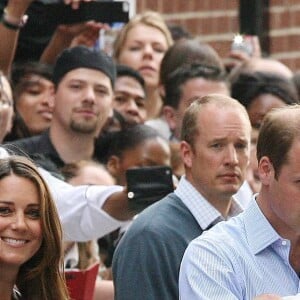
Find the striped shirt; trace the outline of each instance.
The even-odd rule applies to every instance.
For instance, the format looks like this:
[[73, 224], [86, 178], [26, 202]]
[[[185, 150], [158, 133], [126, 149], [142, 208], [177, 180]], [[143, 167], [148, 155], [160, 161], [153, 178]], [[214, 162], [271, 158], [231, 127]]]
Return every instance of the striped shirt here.
[[[193, 215], [202, 230], [205, 230], [221, 221], [225, 220], [224, 219], [220, 212], [206, 200], [183, 175], [176, 190], [175, 189], [175, 193], [182, 201]], [[233, 197], [231, 204], [229, 212], [227, 218], [235, 216], [242, 212], [242, 208], [237, 201]]]
[[273, 293], [282, 296], [294, 295], [300, 292], [299, 278], [289, 263], [290, 241], [281, 238], [264, 216], [257, 204], [254, 200], [251, 205], [241, 214], [225, 222], [221, 222], [190, 243], [184, 255], [181, 265], [179, 283], [180, 299], [223, 300], [233, 300], [252, 299], [256, 296], [267, 293]]

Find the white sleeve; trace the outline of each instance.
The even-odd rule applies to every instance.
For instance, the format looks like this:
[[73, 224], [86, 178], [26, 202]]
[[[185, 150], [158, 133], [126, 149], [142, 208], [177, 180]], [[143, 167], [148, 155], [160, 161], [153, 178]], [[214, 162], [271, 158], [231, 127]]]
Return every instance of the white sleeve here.
[[120, 221], [111, 217], [108, 213], [101, 209], [103, 204], [110, 195], [116, 192], [122, 191], [123, 187], [119, 186], [77, 186], [75, 187], [53, 176], [48, 172], [43, 169], [39, 168], [39, 170], [49, 187], [56, 204], [64, 232], [64, 239], [71, 241], [86, 241], [101, 237], [111, 232], [120, 227], [125, 226], [128, 222]]

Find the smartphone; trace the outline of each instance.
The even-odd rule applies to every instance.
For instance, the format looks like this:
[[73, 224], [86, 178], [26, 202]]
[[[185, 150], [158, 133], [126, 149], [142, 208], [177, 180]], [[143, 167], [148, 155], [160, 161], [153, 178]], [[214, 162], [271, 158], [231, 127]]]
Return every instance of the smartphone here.
[[244, 52], [251, 56], [253, 55], [253, 46], [252, 37], [253, 36], [249, 35], [236, 34], [233, 39], [232, 45], [231, 46], [231, 50], [236, 50]]
[[39, 3], [44, 7], [42, 12], [46, 21], [46, 22], [60, 24], [70, 24], [83, 22], [93, 20], [99, 22], [105, 23], [122, 22], [126, 23], [129, 19], [129, 3], [126, 1], [120, 1], [116, 2], [112, 1], [103, 1], [97, 2], [94, 1], [90, 2], [81, 2], [79, 9], [73, 10], [70, 5], [66, 5], [62, 2], [58, 3], [53, 3], [45, 4]]
[[129, 203], [129, 208], [135, 212], [139, 212], [149, 206], [165, 197], [169, 193], [173, 192], [174, 188], [172, 177], [172, 168], [165, 166], [152, 166], [148, 167], [142, 167], [138, 168], [128, 169], [126, 173], [127, 186]]
[[99, 38], [94, 48], [96, 49], [100, 49], [107, 53], [108, 55], [113, 56], [114, 44], [115, 40], [117, 37], [119, 33], [122, 28], [126, 23], [122, 22], [114, 22], [109, 24], [111, 28], [107, 29], [101, 29], [99, 33]]

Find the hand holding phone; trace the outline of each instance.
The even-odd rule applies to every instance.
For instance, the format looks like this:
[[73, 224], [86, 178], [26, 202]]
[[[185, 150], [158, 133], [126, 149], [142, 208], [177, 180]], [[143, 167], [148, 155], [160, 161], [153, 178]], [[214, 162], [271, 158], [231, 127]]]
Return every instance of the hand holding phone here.
[[144, 167], [140, 168], [128, 169], [126, 173], [127, 185], [128, 196], [129, 202], [129, 209], [130, 209], [138, 213], [150, 205], [160, 200], [173, 191], [174, 189], [172, 177], [172, 171], [170, 167], [162, 166], [154, 166], [152, 167]]
[[252, 56], [253, 52], [252, 36], [245, 36], [240, 34], [236, 34], [233, 39], [232, 45], [231, 46], [231, 50], [236, 51], [240, 51], [244, 52], [250, 56]]
[[233, 39], [233, 41], [231, 45], [231, 50], [234, 51], [239, 51], [243, 52], [249, 56], [252, 57], [261, 57], [261, 49], [260, 42], [258, 36], [254, 35], [246, 35], [236, 34]]
[[258, 36], [252, 35], [246, 35], [236, 34], [233, 39], [228, 56], [224, 59], [224, 63], [227, 71], [229, 72], [236, 67], [242, 63], [247, 61], [252, 58], [257, 58], [261, 57], [261, 51], [260, 42]]
[[104, 23], [121, 22], [128, 23], [129, 15], [129, 3], [126, 1], [120, 1], [116, 2], [108, 1], [81, 1], [78, 9], [74, 9], [69, 5], [67, 5], [63, 2], [56, 2], [47, 4], [43, 3], [41, 7], [39, 7], [39, 14], [42, 15], [41, 17], [45, 18], [45, 22], [52, 24], [71, 24], [85, 22], [90, 21], [94, 21]]

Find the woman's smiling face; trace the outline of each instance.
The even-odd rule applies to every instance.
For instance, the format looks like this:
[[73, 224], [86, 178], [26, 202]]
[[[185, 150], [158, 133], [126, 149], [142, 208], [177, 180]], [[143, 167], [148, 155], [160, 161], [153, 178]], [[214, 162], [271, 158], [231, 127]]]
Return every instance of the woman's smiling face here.
[[40, 202], [38, 189], [33, 182], [26, 178], [25, 178], [12, 174], [5, 177], [0, 180], [0, 269], [3, 265], [18, 268], [27, 261], [38, 251], [41, 246], [42, 240], [42, 231], [40, 215]]

